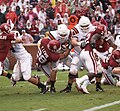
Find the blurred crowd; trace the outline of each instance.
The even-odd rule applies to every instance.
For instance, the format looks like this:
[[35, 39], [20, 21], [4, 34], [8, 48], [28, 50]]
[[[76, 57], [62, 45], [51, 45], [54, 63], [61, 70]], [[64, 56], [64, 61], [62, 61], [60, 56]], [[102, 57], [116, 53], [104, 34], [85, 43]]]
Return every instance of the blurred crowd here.
[[107, 29], [113, 34], [120, 34], [120, 30], [119, 32], [120, 26], [120, 0], [0, 0], [0, 24], [7, 22], [8, 23], [16, 30], [18, 30], [21, 35], [26, 39], [26, 43], [37, 43], [39, 39], [43, 37], [43, 36], [47, 36], [46, 32], [54, 30], [56, 30], [58, 25], [63, 23], [67, 25], [69, 29], [73, 28], [78, 22], [81, 16], [84, 15], [90, 18], [91, 22], [92, 23], [96, 21], [98, 21], [105, 25], [106, 25]]

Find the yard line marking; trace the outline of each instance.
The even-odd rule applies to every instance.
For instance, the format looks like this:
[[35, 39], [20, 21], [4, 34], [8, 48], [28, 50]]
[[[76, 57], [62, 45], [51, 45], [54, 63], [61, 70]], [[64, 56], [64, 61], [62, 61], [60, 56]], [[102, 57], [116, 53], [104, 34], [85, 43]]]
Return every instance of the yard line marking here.
[[46, 108], [40, 108], [42, 109], [32, 110], [33, 111], [42, 111], [48, 109]]
[[60, 80], [55, 82], [61, 82], [59, 83], [64, 82], [65, 82], [65, 80]]
[[120, 104], [120, 100], [118, 101], [117, 101], [110, 103], [99, 106], [98, 106], [88, 109], [82, 111], [93, 111], [101, 109], [107, 107], [117, 104]]

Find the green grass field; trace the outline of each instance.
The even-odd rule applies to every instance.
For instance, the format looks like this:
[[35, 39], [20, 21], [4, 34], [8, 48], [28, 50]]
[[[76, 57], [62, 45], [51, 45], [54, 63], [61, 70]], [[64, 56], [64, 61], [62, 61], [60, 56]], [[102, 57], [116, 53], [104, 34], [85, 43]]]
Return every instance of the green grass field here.
[[[71, 93], [59, 93], [60, 90], [65, 88], [67, 83], [67, 81], [68, 71], [63, 71], [65, 72], [59, 71], [58, 73], [56, 85], [56, 89], [57, 93], [53, 94], [52, 94], [49, 92], [43, 95], [39, 93], [40, 91], [37, 87], [27, 82], [18, 82], [13, 88], [11, 85], [10, 80], [4, 77], [0, 77], [0, 111], [85, 111], [83, 110], [90, 111], [95, 111], [89, 109], [97, 106], [101, 106], [101, 105], [105, 106], [105, 104], [112, 103], [110, 106], [104, 108], [100, 108], [99, 110], [96, 111], [118, 111], [120, 110], [120, 106], [119, 102], [115, 104], [112, 104], [116, 101], [120, 101], [120, 87], [105, 85], [101, 86], [104, 88], [105, 92], [96, 92], [95, 89], [95, 85], [93, 84], [89, 85], [88, 88], [90, 94], [83, 94], [76, 91], [75, 85], [73, 85]], [[42, 73], [42, 72], [33, 71], [33, 74], [38, 74], [41, 76], [41, 80], [44, 81], [47, 79]], [[82, 75], [86, 72], [84, 71], [80, 72], [79, 73], [79, 77], [82, 73]], [[90, 110], [85, 110], [88, 109]]]

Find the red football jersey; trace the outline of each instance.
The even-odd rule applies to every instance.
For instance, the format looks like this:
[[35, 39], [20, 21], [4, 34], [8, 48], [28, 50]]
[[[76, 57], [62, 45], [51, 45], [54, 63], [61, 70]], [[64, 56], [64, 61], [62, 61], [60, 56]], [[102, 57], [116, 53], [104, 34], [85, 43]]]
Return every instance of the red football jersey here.
[[12, 40], [15, 40], [14, 34], [1, 34], [0, 37], [0, 60], [2, 63], [5, 59], [7, 55], [9, 50], [10, 50], [12, 44], [11, 43]]
[[[110, 60], [106, 61], [106, 63], [102, 61], [103, 62], [101, 62], [103, 67], [106, 69], [108, 68], [108, 66], [112, 67], [112, 68], [116, 67], [120, 67], [120, 62], [120, 58], [118, 58], [119, 61], [116, 61], [118, 60], [114, 57], [114, 53], [113, 52], [109, 59]], [[114, 50], [114, 52], [119, 51], [120, 52], [119, 50]], [[120, 57], [120, 53], [118, 53], [119, 55], [118, 56]]]
[[95, 33], [95, 31], [93, 31], [89, 32], [86, 36], [86, 39], [85, 40], [87, 44], [84, 49], [88, 51], [92, 51], [93, 49], [91, 46], [91, 40], [93, 36]]
[[120, 67], [120, 64], [117, 62], [111, 57], [110, 56], [109, 62], [109, 66], [114, 67], [112, 68], [116, 67]]
[[57, 62], [59, 60], [60, 56], [58, 53], [55, 53], [51, 51], [47, 48], [47, 46], [50, 40], [47, 38], [43, 38], [41, 41], [41, 42], [37, 55], [37, 63], [40, 64], [44, 65], [48, 63], [49, 62]]
[[[110, 56], [109, 62], [109, 66], [114, 67], [120, 67], [120, 55], [120, 50], [115, 50], [111, 53], [113, 54]], [[114, 57], [116, 52], [119, 52], [119, 53], [117, 53], [118, 58], [116, 58]], [[119, 60], [119, 61], [118, 62], [118, 60]]]

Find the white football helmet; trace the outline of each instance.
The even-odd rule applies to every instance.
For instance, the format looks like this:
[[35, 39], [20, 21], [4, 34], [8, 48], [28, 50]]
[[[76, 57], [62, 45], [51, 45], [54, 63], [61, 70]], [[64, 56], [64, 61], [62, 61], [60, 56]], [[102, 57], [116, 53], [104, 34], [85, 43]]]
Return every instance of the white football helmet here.
[[67, 40], [69, 36], [69, 30], [65, 24], [61, 24], [59, 25], [58, 26], [57, 32], [58, 36], [58, 40], [61, 42], [63, 42]]
[[115, 45], [117, 45], [120, 50], [120, 35], [117, 35], [115, 41]]
[[88, 31], [90, 27], [91, 22], [90, 21], [88, 17], [84, 16], [82, 16], [79, 21], [79, 23], [81, 31], [85, 32], [89, 32]]

